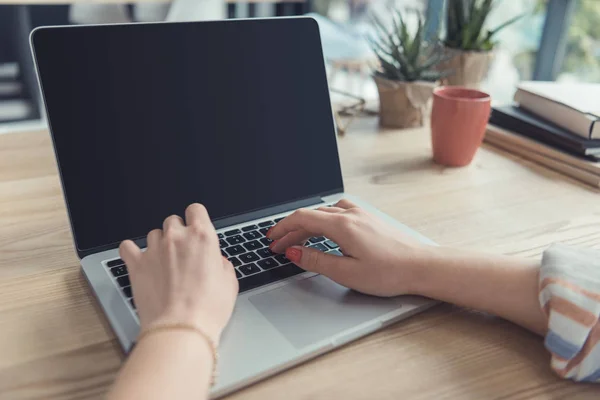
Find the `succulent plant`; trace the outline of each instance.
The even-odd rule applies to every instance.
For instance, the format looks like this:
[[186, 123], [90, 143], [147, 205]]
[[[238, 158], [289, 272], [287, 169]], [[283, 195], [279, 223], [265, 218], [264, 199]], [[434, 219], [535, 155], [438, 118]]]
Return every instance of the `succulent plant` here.
[[444, 43], [446, 47], [468, 51], [487, 51], [492, 50], [496, 43], [492, 40], [494, 35], [501, 30], [522, 18], [525, 14], [521, 14], [508, 20], [491, 30], [484, 30], [483, 27], [486, 20], [495, 3], [493, 0], [447, 0], [446, 21], [446, 35]]
[[446, 60], [442, 48], [442, 44], [438, 41], [429, 41], [425, 39], [425, 24], [419, 15], [417, 29], [414, 35], [409, 34], [407, 27], [399, 11], [391, 9], [392, 29], [387, 28], [380, 18], [376, 15], [372, 15], [372, 20], [376, 30], [376, 38], [369, 38], [371, 46], [379, 61], [379, 68], [375, 72], [375, 76], [395, 81], [411, 82], [420, 80], [425, 81], [435, 81], [447, 75], [446, 71], [439, 71], [436, 67], [439, 63]]

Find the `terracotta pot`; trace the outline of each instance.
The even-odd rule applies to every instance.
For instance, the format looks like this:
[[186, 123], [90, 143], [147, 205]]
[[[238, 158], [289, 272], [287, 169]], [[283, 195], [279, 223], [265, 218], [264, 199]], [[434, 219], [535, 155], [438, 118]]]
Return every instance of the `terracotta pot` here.
[[380, 126], [391, 128], [402, 128], [419, 127], [423, 125], [423, 119], [429, 106], [433, 90], [437, 83], [420, 81], [412, 82], [402, 82], [389, 80], [375, 76], [374, 78], [378, 88], [380, 104], [379, 119]]
[[483, 140], [491, 108], [491, 99], [489, 95], [477, 90], [461, 87], [446, 86], [437, 88], [433, 94], [433, 104], [431, 116], [431, 130], [433, 157], [435, 162], [443, 165], [455, 167], [469, 165]]
[[466, 51], [449, 48], [444, 48], [445, 53], [451, 58], [447, 61], [439, 64], [439, 70], [449, 70], [451, 74], [443, 79], [443, 85], [460, 86], [477, 89], [479, 88], [481, 83], [485, 78], [489, 70], [493, 55], [491, 51], [486, 52]]

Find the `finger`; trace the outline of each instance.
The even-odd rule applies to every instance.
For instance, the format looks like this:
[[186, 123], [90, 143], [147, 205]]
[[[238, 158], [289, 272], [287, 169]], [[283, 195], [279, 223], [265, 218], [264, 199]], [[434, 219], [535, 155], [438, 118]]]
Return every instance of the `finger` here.
[[168, 231], [166, 230], [182, 228], [184, 227], [184, 222], [182, 218], [180, 216], [176, 215], [171, 215], [164, 220], [163, 225], [163, 231]]
[[309, 232], [313, 236], [325, 236], [333, 238], [333, 233], [335, 229], [335, 225], [333, 217], [338, 217], [334, 214], [307, 209], [301, 209], [296, 211], [274, 226], [266, 233], [269, 239], [276, 240], [281, 239], [290, 232], [299, 231], [304, 231]]
[[339, 213], [345, 211], [345, 209], [338, 207], [330, 206], [332, 207], [320, 207], [316, 209], [319, 211], [331, 213]]
[[297, 231], [291, 232], [286, 235], [282, 238], [278, 240], [273, 241], [270, 246], [271, 251], [278, 253], [283, 253], [288, 247], [296, 245], [301, 245], [305, 243], [312, 235], [306, 231], [300, 230], [302, 231]]
[[353, 208], [358, 208], [358, 206], [354, 203], [347, 199], [342, 199], [336, 203], [335, 206], [336, 207], [342, 208], [347, 210]]
[[271, 243], [270, 247], [271, 251], [278, 253], [284, 252], [288, 247], [296, 245], [300, 245], [306, 242], [312, 236], [310, 233], [303, 230], [288, 233], [282, 238]]
[[346, 256], [340, 256], [329, 254], [307, 247], [293, 246], [286, 250], [286, 257], [295, 264], [308, 271], [319, 273], [345, 286], [352, 286], [352, 279], [357, 266], [357, 260]]
[[[309, 232], [302, 230], [297, 231], [289, 233], [279, 240], [274, 241], [270, 246], [271, 250], [275, 252], [281, 253], [288, 247], [293, 245], [297, 245], [304, 244], [309, 238], [313, 236]], [[336, 207], [320, 207], [315, 210], [328, 213], [339, 213], [345, 211], [344, 209]], [[270, 231], [266, 234], [269, 235]]]
[[120, 244], [119, 249], [119, 255], [128, 266], [130, 268], [138, 262], [142, 255], [141, 249], [131, 240], [125, 240]]
[[185, 215], [187, 226], [191, 226], [195, 225], [202, 226], [202, 225], [211, 224], [210, 218], [208, 213], [205, 207], [201, 204], [197, 203], [193, 203], [186, 208]]
[[147, 246], [148, 248], [157, 247], [162, 237], [162, 230], [158, 229], [155, 229], [148, 233], [147, 238]]

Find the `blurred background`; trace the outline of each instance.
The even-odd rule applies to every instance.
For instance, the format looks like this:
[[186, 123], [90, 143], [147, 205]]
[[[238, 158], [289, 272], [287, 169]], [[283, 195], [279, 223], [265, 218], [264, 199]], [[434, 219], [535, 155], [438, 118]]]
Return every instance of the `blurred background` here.
[[[370, 15], [374, 12], [384, 16], [390, 5], [402, 8], [407, 25], [416, 25], [418, 14], [427, 17], [427, 30], [431, 35], [443, 28], [446, 0], [315, 0], [239, 2], [216, 0], [187, 0], [126, 2], [117, 0], [70, 0], [0, 0], [0, 133], [46, 125], [28, 42], [29, 32], [36, 26], [97, 23], [122, 23], [156, 21], [200, 20], [230, 18], [281, 17], [307, 14], [316, 18], [320, 25], [333, 102], [341, 101], [350, 95], [366, 99], [377, 99], [377, 88], [370, 77], [373, 57], [365, 38], [371, 31]], [[518, 82], [524, 80], [539, 80], [589, 82], [600, 82], [600, 0], [499, 0], [486, 23], [493, 27], [523, 12], [525, 17], [498, 33], [492, 66], [481, 88], [491, 94], [495, 104], [510, 102]]]

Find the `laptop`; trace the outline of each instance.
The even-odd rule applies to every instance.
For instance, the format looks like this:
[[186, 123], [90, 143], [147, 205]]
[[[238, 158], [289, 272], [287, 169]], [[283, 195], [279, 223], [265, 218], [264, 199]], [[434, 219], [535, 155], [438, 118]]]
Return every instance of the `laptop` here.
[[[268, 249], [267, 229], [298, 208], [318, 208], [347, 198], [424, 242], [432, 242], [367, 203], [345, 194], [318, 26], [312, 18], [281, 18], [201, 22], [49, 27], [35, 28], [30, 39], [46, 110], [76, 250], [84, 274], [125, 353], [134, 347], [139, 324], [126, 266], [118, 256], [118, 243], [128, 238], [145, 248], [145, 236], [171, 214], [183, 215], [186, 206], [197, 201], [206, 206], [219, 236], [221, 249], [236, 268], [240, 291], [231, 321], [224, 332], [220, 346], [219, 378], [210, 395], [221, 396], [333, 349], [432, 306], [434, 301], [416, 296], [385, 298], [363, 295], [343, 287], [322, 276], [303, 271], [281, 255], [273, 255]], [[319, 236], [310, 240], [310, 245], [322, 251], [341, 255], [335, 243]]]

